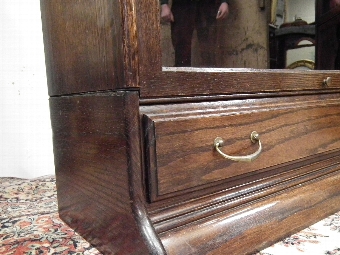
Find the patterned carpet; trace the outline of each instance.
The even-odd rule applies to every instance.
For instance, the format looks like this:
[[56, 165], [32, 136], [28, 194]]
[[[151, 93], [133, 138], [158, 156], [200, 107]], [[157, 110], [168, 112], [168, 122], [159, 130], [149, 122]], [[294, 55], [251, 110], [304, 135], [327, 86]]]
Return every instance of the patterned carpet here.
[[[0, 178], [0, 254], [11, 255], [43, 255], [47, 254], [56, 255], [76, 254], [95, 255], [100, 253], [59, 219], [57, 211], [57, 204], [55, 180], [54, 176], [46, 176], [40, 178], [27, 180], [15, 178]], [[337, 213], [298, 233], [293, 235], [270, 247], [255, 255], [293, 255], [297, 254], [320, 255], [340, 255], [340, 213]]]
[[80, 255], [81, 254], [91, 255], [100, 253], [65, 224], [61, 220], [58, 216], [57, 209], [57, 202], [55, 180], [54, 176], [49, 176], [36, 179], [27, 180], [14, 178], [0, 178], [0, 254], [22, 255], [23, 254], [32, 255], [51, 254], [55, 255], [74, 254]]

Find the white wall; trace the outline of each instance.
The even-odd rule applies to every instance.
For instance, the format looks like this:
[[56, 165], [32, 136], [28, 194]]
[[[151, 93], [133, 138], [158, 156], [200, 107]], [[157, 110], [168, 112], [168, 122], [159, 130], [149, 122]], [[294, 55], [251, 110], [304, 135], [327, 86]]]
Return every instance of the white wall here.
[[311, 23], [315, 21], [315, 0], [288, 0], [290, 1], [286, 1], [286, 21], [284, 22], [292, 22], [296, 19], [294, 18], [297, 17], [307, 21], [307, 23]]
[[48, 100], [47, 84], [46, 80], [41, 20], [39, 0], [0, 0], [0, 7], [0, 101], [0, 177], [10, 176], [30, 178], [54, 173], [53, 152]]

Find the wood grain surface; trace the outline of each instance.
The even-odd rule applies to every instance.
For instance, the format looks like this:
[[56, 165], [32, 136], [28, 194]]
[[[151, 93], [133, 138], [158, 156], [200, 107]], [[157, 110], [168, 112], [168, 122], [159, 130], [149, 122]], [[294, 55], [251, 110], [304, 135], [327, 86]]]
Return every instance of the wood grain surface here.
[[253, 254], [285, 237], [313, 224], [316, 218], [322, 219], [337, 211], [340, 206], [340, 194], [338, 184], [340, 180], [339, 167], [336, 173], [317, 180], [306, 185], [285, 190], [279, 194], [267, 197], [261, 200], [252, 202], [244, 206], [209, 217], [188, 225], [174, 229], [173, 231], [165, 232], [160, 235], [168, 255], [177, 254], [193, 254], [208, 254], [221, 255], [228, 254], [232, 255], [247, 254]]
[[49, 94], [51, 96], [101, 90], [112, 90], [131, 86], [138, 87], [138, 60], [136, 40], [136, 26], [131, 17], [135, 17], [134, 12], [133, 1], [124, 1], [125, 5], [106, 0], [62, 0], [48, 1], [42, 0], [41, 4], [44, 38]]
[[[244, 175], [267, 168], [290, 162], [336, 149], [340, 147], [340, 120], [339, 93], [331, 96], [314, 96], [228, 101], [206, 102], [181, 105], [166, 105], [143, 107], [142, 114], [145, 109], [145, 117], [147, 134], [146, 147], [149, 151], [149, 173], [151, 181], [151, 191], [157, 194], [150, 194], [154, 199], [170, 193], [192, 188], [237, 176]], [[258, 144], [250, 142], [250, 133], [255, 130], [260, 134], [263, 150], [259, 158], [251, 162], [236, 162], [224, 159], [214, 148], [213, 144], [215, 137], [221, 137], [226, 141], [221, 150], [230, 155], [247, 155], [255, 152], [258, 148]]]
[[87, 95], [50, 98], [57, 186], [58, 202], [60, 216], [64, 221], [105, 254], [163, 254], [163, 248], [150, 223], [145, 209], [143, 193], [139, 134], [138, 92], [103, 93], [93, 93]]
[[[319, 71], [187, 68], [163, 68], [161, 62], [159, 0], [115, 0], [41, 0], [41, 6], [47, 70], [60, 217], [104, 254], [157, 254], [161, 255], [250, 254], [339, 210], [340, 206], [340, 152], [339, 136], [340, 71]], [[213, 149], [213, 141], [218, 135], [226, 140], [223, 152], [234, 155], [247, 155], [257, 149], [257, 144], [252, 144], [248, 137], [255, 129], [259, 134], [264, 149], [259, 158], [250, 164], [226, 161]], [[333, 82], [326, 87], [323, 81], [329, 76]]]

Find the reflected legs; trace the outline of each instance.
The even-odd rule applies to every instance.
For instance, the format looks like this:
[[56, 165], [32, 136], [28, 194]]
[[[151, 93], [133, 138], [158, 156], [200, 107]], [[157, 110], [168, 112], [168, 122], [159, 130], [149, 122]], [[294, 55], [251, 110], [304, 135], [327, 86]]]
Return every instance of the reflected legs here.
[[183, 1], [173, 1], [172, 10], [174, 17], [174, 22], [171, 23], [171, 32], [172, 42], [174, 47], [175, 53], [175, 66], [180, 67], [191, 66], [191, 45], [193, 32], [195, 27], [195, 23], [196, 3], [193, 1], [181, 0]]
[[191, 49], [193, 32], [196, 27], [197, 31], [197, 34], [202, 61], [205, 66], [209, 66], [211, 67], [216, 66], [215, 55], [214, 53], [216, 45], [216, 16], [218, 8], [214, 1], [208, 0], [195, 1], [185, 0], [173, 0], [172, 11], [174, 18], [174, 22], [171, 23], [171, 35], [175, 53], [175, 66], [180, 67], [191, 66]]

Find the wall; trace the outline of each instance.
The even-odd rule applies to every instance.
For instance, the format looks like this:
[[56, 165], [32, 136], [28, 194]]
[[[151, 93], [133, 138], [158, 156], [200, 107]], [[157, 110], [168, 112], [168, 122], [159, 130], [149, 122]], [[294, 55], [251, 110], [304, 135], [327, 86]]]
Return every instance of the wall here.
[[219, 31], [220, 42], [226, 42], [223, 44], [219, 43], [219, 49], [218, 49], [221, 60], [222, 66], [226, 67], [243, 68], [258, 68], [262, 69], [268, 67], [268, 62], [269, 58], [268, 53], [268, 24], [270, 20], [270, 1], [266, 0], [264, 9], [260, 9], [259, 5], [259, 1], [254, 0], [248, 1], [230, 0], [230, 11], [229, 16], [224, 25]]
[[309, 0], [288, 0], [290, 1], [286, 1], [286, 18], [285, 22], [293, 22], [295, 19], [295, 17], [301, 18], [309, 23], [311, 23], [315, 21], [315, 1]]
[[1, 34], [0, 53], [0, 104], [1, 108], [0, 115], [0, 176], [10, 176], [30, 178], [54, 173], [52, 142], [52, 134], [50, 124], [48, 99], [44, 58], [43, 41], [42, 37], [39, 0], [0, 0], [0, 28]]

